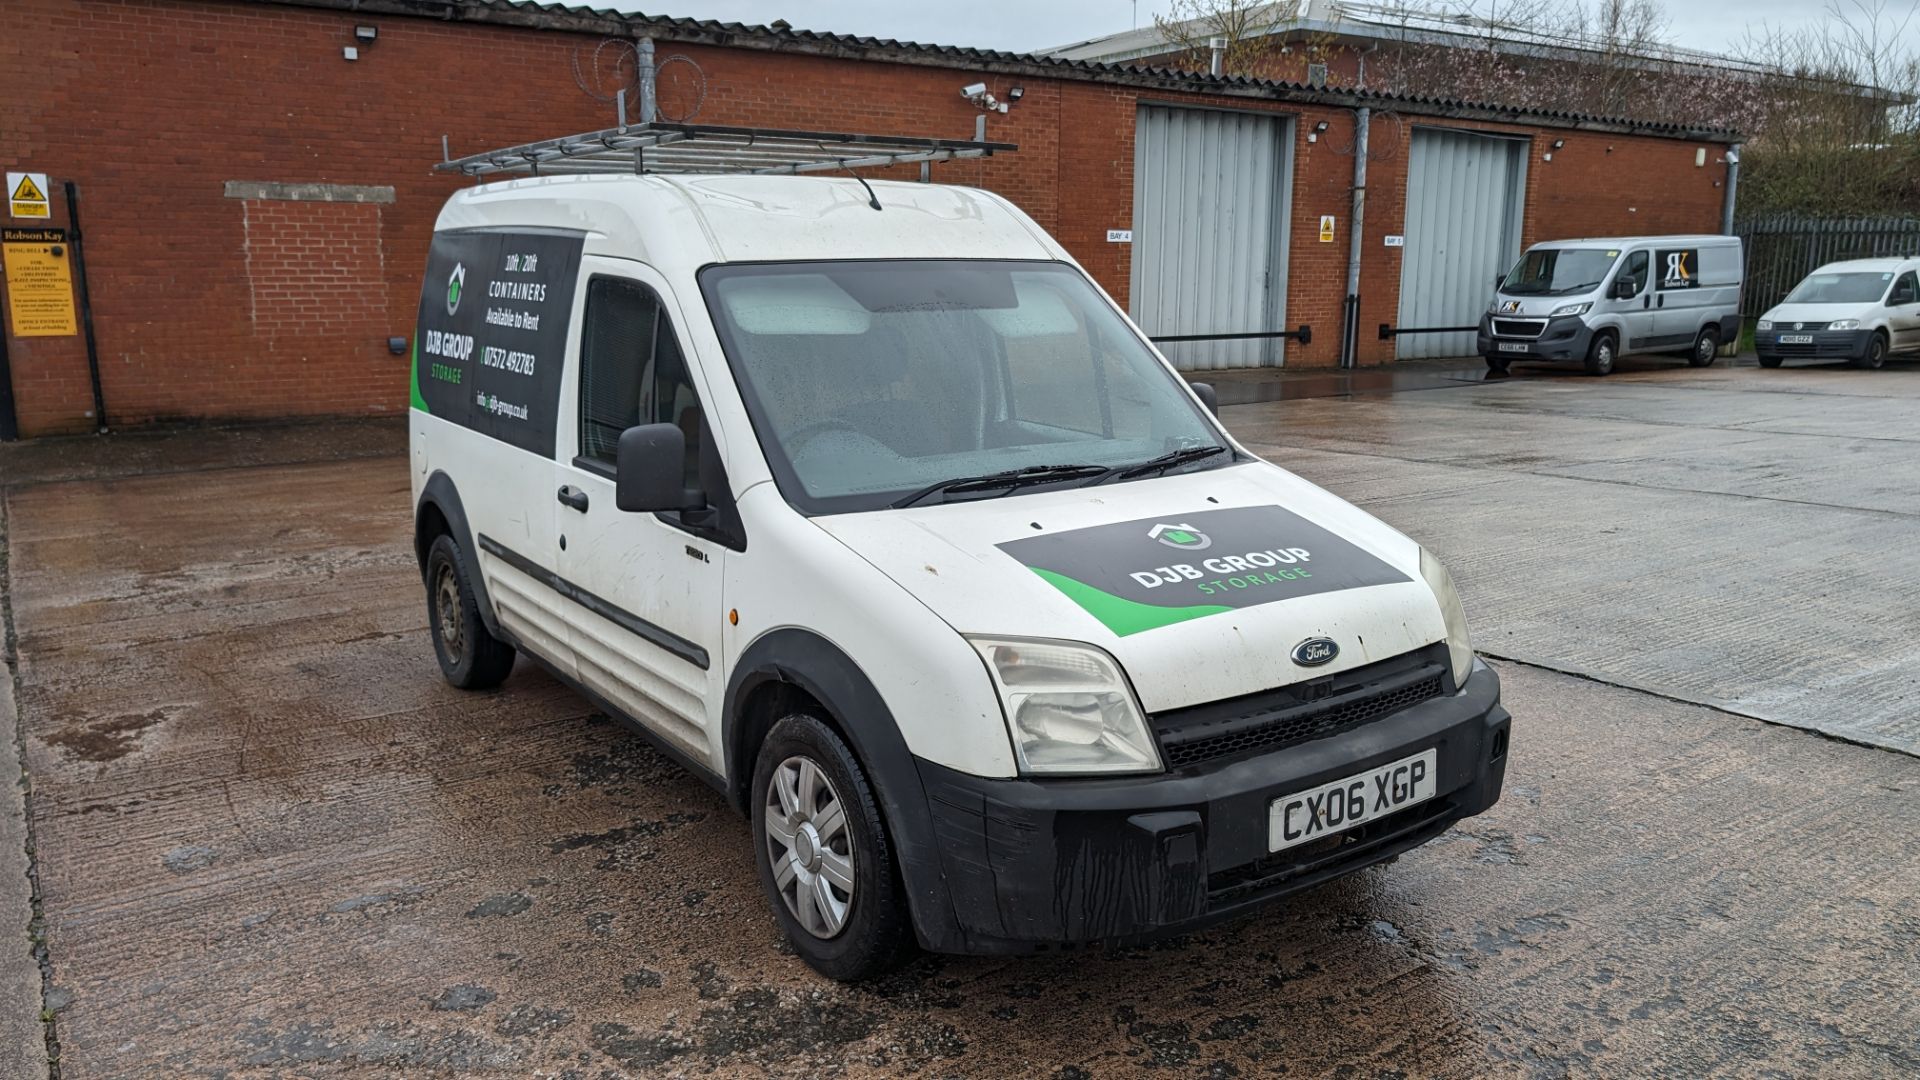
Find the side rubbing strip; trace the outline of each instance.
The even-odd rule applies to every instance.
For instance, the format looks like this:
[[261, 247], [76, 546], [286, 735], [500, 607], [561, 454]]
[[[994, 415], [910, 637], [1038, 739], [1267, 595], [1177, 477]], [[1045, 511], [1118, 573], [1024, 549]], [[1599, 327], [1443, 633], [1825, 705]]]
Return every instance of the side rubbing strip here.
[[476, 540], [482, 550], [501, 559], [517, 570], [549, 586], [559, 595], [614, 623], [622, 628], [704, 670], [710, 667], [709, 654], [703, 647], [641, 618], [578, 586], [502, 545], [482, 533]]

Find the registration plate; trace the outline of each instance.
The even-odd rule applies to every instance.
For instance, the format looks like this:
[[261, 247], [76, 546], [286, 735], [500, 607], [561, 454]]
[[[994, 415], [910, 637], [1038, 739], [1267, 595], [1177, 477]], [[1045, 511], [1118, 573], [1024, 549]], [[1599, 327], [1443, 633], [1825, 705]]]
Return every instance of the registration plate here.
[[1275, 852], [1338, 833], [1435, 797], [1437, 749], [1429, 750], [1317, 788], [1280, 797], [1270, 804], [1269, 851]]
[[1811, 344], [1814, 340], [1812, 334], [1781, 334], [1778, 338], [1779, 343], [1784, 344]]
[[1498, 343], [1498, 347], [1500, 351], [1513, 352], [1527, 352], [1529, 347], [1526, 343], [1509, 342]]

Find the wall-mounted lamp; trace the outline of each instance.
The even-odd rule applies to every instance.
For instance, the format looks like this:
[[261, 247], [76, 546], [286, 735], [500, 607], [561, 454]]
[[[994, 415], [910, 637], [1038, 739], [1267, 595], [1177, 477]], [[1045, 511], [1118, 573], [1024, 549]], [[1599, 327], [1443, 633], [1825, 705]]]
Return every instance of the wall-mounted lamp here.
[[1564, 140], [1555, 140], [1551, 145], [1553, 150], [1558, 150], [1564, 147]]
[[1309, 143], [1316, 143], [1319, 135], [1327, 131], [1329, 126], [1328, 122], [1323, 120], [1316, 123], [1310, 132], [1307, 138]]
[[1024, 87], [1015, 86], [1009, 89], [1008, 94], [1009, 101], [1016, 102], [1023, 98], [1024, 94]]
[[355, 40], [365, 43], [370, 43], [376, 40], [378, 32], [377, 27], [369, 25], [357, 25], [354, 31]]
[[406, 355], [408, 348], [408, 338], [400, 336], [392, 336], [387, 339], [387, 346], [390, 353], [396, 356]]

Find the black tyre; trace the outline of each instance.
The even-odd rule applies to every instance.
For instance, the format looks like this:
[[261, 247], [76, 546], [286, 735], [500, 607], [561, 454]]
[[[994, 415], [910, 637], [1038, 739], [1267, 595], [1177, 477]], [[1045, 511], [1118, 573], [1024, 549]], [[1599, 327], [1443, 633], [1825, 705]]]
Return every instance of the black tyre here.
[[1865, 355], [1851, 361], [1852, 366], [1871, 370], [1878, 370], [1884, 366], [1888, 351], [1888, 342], [1885, 333], [1876, 331], [1870, 336]]
[[439, 665], [448, 683], [462, 689], [487, 689], [499, 685], [510, 672], [516, 655], [513, 646], [494, 637], [482, 621], [470, 582], [469, 570], [459, 547], [449, 535], [442, 534], [429, 547], [426, 574], [430, 631]]
[[1485, 361], [1489, 373], [1498, 376], [1504, 376], [1510, 374], [1511, 360], [1492, 356], [1486, 356]]
[[1781, 366], [1783, 358], [1778, 356], [1759, 355], [1758, 362], [1763, 368], [1776, 369]]
[[1611, 331], [1604, 331], [1595, 335], [1590, 345], [1584, 364], [1587, 373], [1596, 376], [1605, 376], [1613, 371], [1616, 358], [1617, 343]]
[[757, 871], [776, 917], [795, 950], [808, 965], [829, 978], [853, 982], [888, 972], [915, 952], [909, 912], [875, 795], [851, 751], [833, 730], [817, 717], [796, 713], [779, 720], [769, 732], [757, 755], [750, 794]]
[[1701, 330], [1687, 358], [1690, 366], [1699, 368], [1711, 366], [1717, 357], [1719, 342], [1716, 329], [1706, 328]]

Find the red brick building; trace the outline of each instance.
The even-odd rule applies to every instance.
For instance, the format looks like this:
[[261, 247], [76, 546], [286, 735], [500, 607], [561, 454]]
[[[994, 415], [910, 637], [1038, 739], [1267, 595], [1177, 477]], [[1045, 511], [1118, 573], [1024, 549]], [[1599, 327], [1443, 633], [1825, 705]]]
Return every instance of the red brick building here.
[[[662, 111], [698, 109], [698, 122], [970, 138], [981, 110], [958, 91], [977, 81], [1014, 105], [987, 118], [987, 138], [1019, 144], [1018, 153], [931, 167], [934, 181], [981, 185], [1005, 194], [1051, 231], [1124, 306], [1134, 281], [1159, 282], [1160, 266], [1132, 266], [1136, 246], [1107, 234], [1132, 228], [1149, 192], [1136, 191], [1135, 143], [1145, 110], [1186, 124], [1197, 109], [1274, 118], [1273, 245], [1263, 250], [1278, 301], [1249, 315], [1259, 326], [1142, 325], [1153, 335], [1313, 327], [1312, 342], [1285, 345], [1288, 366], [1337, 364], [1348, 270], [1357, 109], [1373, 114], [1354, 359], [1363, 365], [1391, 361], [1396, 346], [1368, 330], [1399, 319], [1406, 247], [1385, 246], [1406, 230], [1407, 173], [1437, 131], [1469, 132], [1512, 150], [1512, 246], [1559, 236], [1718, 231], [1729, 134], [1535, 112], [1522, 105], [1471, 105], [795, 31], [473, 0], [14, 0], [0, 52], [0, 153], [7, 169], [49, 173], [53, 219], [5, 224], [66, 226], [65, 183], [78, 192], [101, 401], [113, 426], [291, 416], [397, 414], [407, 406], [408, 362], [387, 341], [411, 335], [426, 244], [440, 203], [462, 180], [433, 172], [444, 134], [455, 155], [611, 125], [613, 108], [581, 88], [602, 41], [652, 39], [660, 55], [688, 58], [675, 79], [662, 67]], [[22, 337], [8, 321], [0, 395], [23, 436], [93, 430], [95, 398], [84, 335]], [[1321, 242], [1321, 218], [1334, 217], [1332, 241]]]

